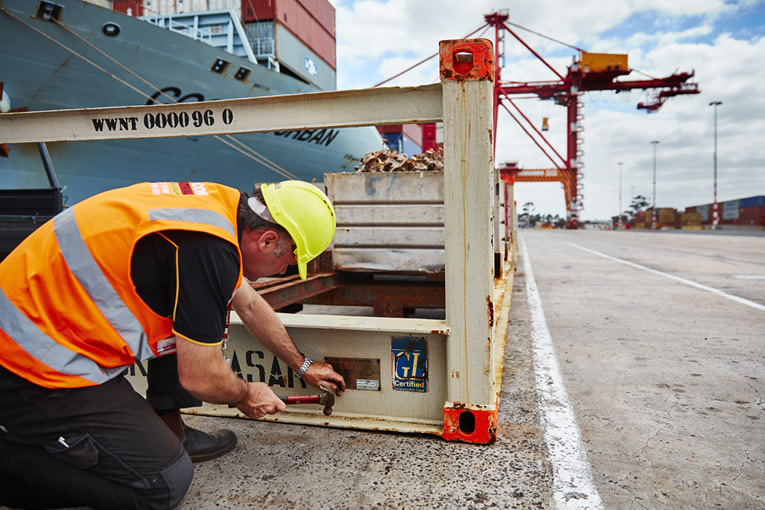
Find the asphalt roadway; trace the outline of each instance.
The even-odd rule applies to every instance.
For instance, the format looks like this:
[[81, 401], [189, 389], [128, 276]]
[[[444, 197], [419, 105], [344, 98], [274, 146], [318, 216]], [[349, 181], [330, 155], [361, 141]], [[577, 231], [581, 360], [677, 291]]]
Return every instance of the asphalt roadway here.
[[[515, 280], [496, 444], [488, 446], [450, 443], [431, 437], [335, 429], [187, 415], [186, 422], [200, 429], [231, 428], [240, 438], [234, 451], [216, 460], [196, 464], [194, 481], [180, 509], [189, 510], [232, 508], [363, 509], [468, 508], [765, 509], [765, 403], [765, 236], [635, 232], [522, 230], [523, 248]], [[544, 360], [537, 342], [550, 339], [552, 359]], [[562, 422], [561, 408], [570, 409], [571, 424]]]
[[726, 508], [745, 509], [765, 508], [765, 430], [763, 426], [765, 385], [765, 240], [762, 235], [713, 235], [659, 232], [523, 231], [524, 238], [571, 405], [574, 409], [595, 484], [606, 508]]

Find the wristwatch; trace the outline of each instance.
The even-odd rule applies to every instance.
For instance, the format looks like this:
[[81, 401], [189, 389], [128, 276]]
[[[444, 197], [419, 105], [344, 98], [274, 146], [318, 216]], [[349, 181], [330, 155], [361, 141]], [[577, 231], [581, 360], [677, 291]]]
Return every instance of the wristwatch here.
[[297, 377], [301, 379], [302, 379], [305, 373], [314, 361], [304, 355], [304, 360], [302, 364], [296, 373]]

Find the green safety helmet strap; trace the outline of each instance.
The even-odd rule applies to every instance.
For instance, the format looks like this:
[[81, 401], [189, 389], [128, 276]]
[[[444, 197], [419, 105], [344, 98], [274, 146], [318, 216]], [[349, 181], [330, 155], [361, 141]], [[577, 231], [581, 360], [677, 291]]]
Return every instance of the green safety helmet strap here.
[[289, 180], [278, 183], [261, 184], [261, 189], [265, 203], [275, 222], [287, 230], [296, 246], [295, 254], [300, 278], [305, 280], [307, 272], [307, 263], [319, 255], [328, 247], [332, 240], [336, 229], [336, 220], [334, 210], [330, 201], [323, 192], [313, 185], [306, 182], [295, 180]]

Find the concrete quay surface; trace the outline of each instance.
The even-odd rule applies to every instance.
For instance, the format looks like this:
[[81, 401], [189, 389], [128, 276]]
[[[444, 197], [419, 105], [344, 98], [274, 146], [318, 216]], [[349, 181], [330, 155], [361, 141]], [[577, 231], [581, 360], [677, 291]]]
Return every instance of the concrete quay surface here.
[[[496, 508], [519, 509], [550, 508], [551, 471], [545, 457], [544, 441], [540, 433], [533, 368], [530, 356], [530, 337], [521, 326], [510, 331], [505, 352], [505, 365], [499, 414], [498, 439], [494, 445], [477, 445], [449, 442], [430, 436], [348, 430], [199, 416], [184, 416], [187, 424], [205, 430], [228, 428], [235, 431], [239, 439], [237, 447], [224, 457], [195, 465], [195, 477], [180, 510], [209, 510], [222, 508], [325, 509], [479, 509]], [[525, 295], [523, 287], [515, 286], [513, 298], [514, 313], [523, 321]]]
[[[240, 437], [237, 447], [226, 456], [195, 465], [195, 477], [181, 510], [208, 510], [226, 508], [367, 509], [601, 508], [618, 509], [765, 509], [765, 313], [765, 235], [608, 231], [521, 231], [524, 249], [515, 278], [496, 444], [487, 446], [449, 443], [434, 437], [335, 429], [187, 415], [186, 423], [204, 430], [231, 428]], [[553, 407], [562, 407], [563, 402], [545, 403], [539, 382], [538, 323], [533, 314], [541, 312], [560, 370], [560, 384], [575, 417], [576, 437], [562, 435]], [[586, 496], [576, 484], [559, 483], [577, 459], [555, 456], [549, 438], [582, 444], [585, 466], [575, 466], [591, 479], [597, 498]], [[543, 387], [559, 384], [545, 378]]]
[[[765, 508], [765, 428], [765, 364], [765, 236], [673, 233], [524, 230], [522, 234], [566, 390], [578, 424], [595, 486], [605, 508]], [[236, 431], [241, 441], [235, 450], [224, 458], [196, 465], [196, 477], [181, 509], [249, 508], [599, 508], [599, 503], [557, 495], [553, 477], [561, 468], [551, 460], [543, 435], [557, 424], [543, 424], [534, 374], [533, 345], [523, 261], [519, 262], [515, 282], [499, 418], [499, 440], [491, 447], [444, 442], [436, 438], [188, 416], [190, 425], [208, 429], [225, 426]]]

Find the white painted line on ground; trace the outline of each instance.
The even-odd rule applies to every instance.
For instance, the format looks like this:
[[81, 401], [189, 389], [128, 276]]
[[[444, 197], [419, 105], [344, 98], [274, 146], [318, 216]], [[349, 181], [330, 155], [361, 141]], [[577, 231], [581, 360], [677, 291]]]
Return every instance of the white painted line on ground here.
[[622, 259], [605, 254], [582, 246], [575, 243], [567, 242], [565, 243], [582, 250], [602, 257], [623, 264], [668, 278], [699, 289], [704, 290], [725, 298], [761, 311], [765, 311], [765, 306], [761, 305], [757, 303], [725, 292], [699, 283], [676, 276], [656, 270]]
[[555, 508], [569, 510], [581, 509], [598, 510], [603, 509], [603, 504], [593, 480], [587, 455], [581, 441], [580, 432], [563, 383], [551, 336], [547, 324], [524, 238], [520, 237], [520, 245], [530, 313], [535, 376], [542, 424], [554, 476], [553, 487], [553, 499]]

